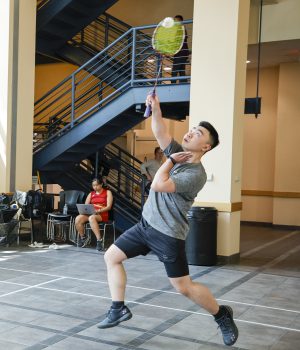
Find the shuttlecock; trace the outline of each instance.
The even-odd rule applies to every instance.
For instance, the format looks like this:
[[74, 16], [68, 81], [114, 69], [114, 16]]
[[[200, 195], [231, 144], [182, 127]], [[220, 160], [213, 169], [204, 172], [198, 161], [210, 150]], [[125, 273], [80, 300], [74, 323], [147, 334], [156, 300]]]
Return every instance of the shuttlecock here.
[[166, 17], [162, 22], [162, 26], [166, 28], [169, 28], [173, 26], [174, 24], [174, 19], [171, 17]]

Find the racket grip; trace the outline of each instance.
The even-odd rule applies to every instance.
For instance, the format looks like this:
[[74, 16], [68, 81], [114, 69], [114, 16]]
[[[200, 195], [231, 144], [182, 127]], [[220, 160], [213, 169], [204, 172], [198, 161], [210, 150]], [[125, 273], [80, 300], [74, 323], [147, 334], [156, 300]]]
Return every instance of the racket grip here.
[[147, 118], [151, 115], [152, 111], [151, 105], [148, 105], [146, 108], [145, 112], [144, 113], [144, 117]]
[[[147, 118], [151, 115], [152, 111], [151, 105], [149, 104], [146, 108], [145, 112], [144, 113], [144, 117]], [[155, 95], [155, 89], [151, 94], [152, 97], [156, 96]]]

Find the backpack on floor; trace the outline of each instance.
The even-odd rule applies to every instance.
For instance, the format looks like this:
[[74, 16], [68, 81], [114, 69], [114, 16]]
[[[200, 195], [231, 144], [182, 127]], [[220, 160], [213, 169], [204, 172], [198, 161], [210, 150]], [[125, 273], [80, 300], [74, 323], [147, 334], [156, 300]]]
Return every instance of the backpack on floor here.
[[26, 198], [26, 202], [23, 208], [23, 214], [25, 218], [40, 218], [43, 214], [45, 212], [45, 208], [46, 204], [45, 198], [41, 190], [31, 190], [27, 192]]

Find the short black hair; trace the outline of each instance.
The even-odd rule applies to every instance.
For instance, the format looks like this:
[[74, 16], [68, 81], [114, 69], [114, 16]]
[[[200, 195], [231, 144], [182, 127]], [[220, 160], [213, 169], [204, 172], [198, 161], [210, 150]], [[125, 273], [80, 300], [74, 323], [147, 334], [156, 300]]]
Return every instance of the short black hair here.
[[177, 15], [173, 18], [177, 18], [181, 20], [179, 21], [183, 21], [183, 16], [181, 15]]
[[154, 152], [155, 155], [158, 151], [161, 151], [161, 148], [159, 147], [155, 147]]
[[215, 148], [219, 143], [219, 136], [217, 131], [216, 130], [209, 122], [205, 121], [201, 121], [199, 124], [199, 126], [203, 127], [208, 130], [210, 135], [210, 139], [211, 149]]

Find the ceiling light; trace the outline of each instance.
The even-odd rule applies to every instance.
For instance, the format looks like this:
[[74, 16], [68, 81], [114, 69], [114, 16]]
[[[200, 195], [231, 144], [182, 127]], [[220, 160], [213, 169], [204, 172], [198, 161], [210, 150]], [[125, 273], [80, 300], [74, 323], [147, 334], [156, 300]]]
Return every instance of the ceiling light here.
[[173, 69], [170, 67], [169, 67], [162, 68], [166, 71], [171, 71]]
[[252, 62], [249, 60], [246, 61], [247, 64]]
[[147, 62], [150, 63], [154, 63], [155, 60], [153, 59], [148, 59]]

